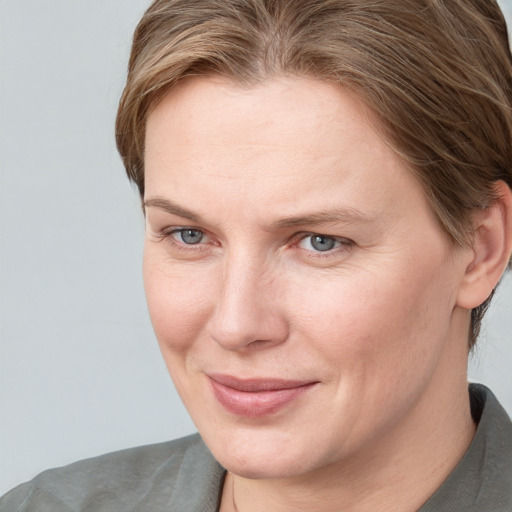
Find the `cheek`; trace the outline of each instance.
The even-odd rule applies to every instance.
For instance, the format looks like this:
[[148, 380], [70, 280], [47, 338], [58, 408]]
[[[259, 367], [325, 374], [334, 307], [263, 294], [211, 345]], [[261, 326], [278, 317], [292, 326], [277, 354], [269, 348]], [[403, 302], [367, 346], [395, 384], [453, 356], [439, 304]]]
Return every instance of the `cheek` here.
[[428, 357], [434, 360], [447, 332], [451, 313], [450, 294], [442, 290], [443, 286], [441, 278], [436, 277], [436, 270], [416, 272], [414, 281], [406, 276], [405, 267], [402, 272], [360, 273], [356, 276], [343, 276], [338, 279], [332, 279], [325, 287], [317, 288], [313, 295], [297, 297], [296, 319], [301, 318], [304, 335], [313, 340], [318, 347], [330, 361], [336, 361], [346, 370], [350, 367], [363, 378], [365, 373], [369, 377], [380, 372], [408, 374], [423, 365], [429, 365]]
[[143, 270], [144, 284], [150, 317], [158, 341], [164, 357], [170, 352], [184, 352], [190, 348], [205, 322], [209, 314], [211, 301], [208, 294], [213, 289], [204, 276], [200, 276], [193, 268], [188, 269], [178, 268], [161, 261], [145, 253]]

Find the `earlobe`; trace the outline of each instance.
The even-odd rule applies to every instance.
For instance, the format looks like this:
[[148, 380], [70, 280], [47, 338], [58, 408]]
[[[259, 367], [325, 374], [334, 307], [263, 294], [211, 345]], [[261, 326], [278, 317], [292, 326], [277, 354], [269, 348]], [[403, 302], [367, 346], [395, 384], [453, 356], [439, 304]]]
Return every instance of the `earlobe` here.
[[486, 300], [498, 283], [509, 262], [512, 251], [512, 191], [502, 180], [496, 183], [497, 200], [489, 207], [475, 213], [474, 220], [475, 238], [472, 250], [473, 258], [467, 267], [459, 290], [457, 304], [461, 307], [467, 309], [473, 309]]

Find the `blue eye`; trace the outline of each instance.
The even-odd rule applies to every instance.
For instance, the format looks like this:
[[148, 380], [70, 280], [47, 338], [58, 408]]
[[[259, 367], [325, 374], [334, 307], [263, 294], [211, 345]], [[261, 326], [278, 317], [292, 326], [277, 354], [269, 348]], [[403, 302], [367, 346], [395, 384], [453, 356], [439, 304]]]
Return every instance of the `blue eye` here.
[[336, 241], [334, 238], [322, 235], [312, 235], [310, 238], [310, 243], [313, 248], [318, 251], [322, 252], [332, 250], [336, 245]]
[[313, 252], [328, 252], [346, 245], [347, 247], [353, 243], [350, 240], [342, 238], [319, 234], [309, 234], [300, 240], [299, 245], [300, 248]]
[[182, 242], [188, 245], [194, 245], [202, 242], [205, 235], [202, 231], [195, 229], [178, 229], [173, 232], [173, 236], [177, 241]]

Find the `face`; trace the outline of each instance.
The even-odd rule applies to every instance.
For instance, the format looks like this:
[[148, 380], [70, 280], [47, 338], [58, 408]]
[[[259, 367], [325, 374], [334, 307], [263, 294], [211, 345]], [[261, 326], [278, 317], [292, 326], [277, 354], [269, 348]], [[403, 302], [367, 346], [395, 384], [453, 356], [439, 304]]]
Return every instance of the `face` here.
[[146, 228], [144, 278], [151, 319], [168, 369], [193, 421], [216, 458], [232, 472], [249, 477], [272, 477], [298, 475], [350, 460], [372, 447], [384, 446], [400, 428], [423, 425], [442, 389], [451, 384], [448, 368], [453, 372], [454, 313], [457, 309], [457, 292], [464, 264], [438, 227], [421, 188], [404, 163], [377, 134], [378, 122], [354, 96], [336, 86], [310, 79], [284, 78], [246, 89], [218, 78], [199, 78], [184, 83], [161, 102], [149, 117], [146, 138]]

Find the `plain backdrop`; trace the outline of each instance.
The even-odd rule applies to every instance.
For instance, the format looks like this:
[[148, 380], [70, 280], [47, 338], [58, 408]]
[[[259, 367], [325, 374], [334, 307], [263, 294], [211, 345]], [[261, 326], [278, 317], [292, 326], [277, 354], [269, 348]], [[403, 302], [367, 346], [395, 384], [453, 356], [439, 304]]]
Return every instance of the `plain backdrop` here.
[[[117, 101], [122, 90], [132, 31], [149, 2], [141, 0], [0, 0], [0, 494], [44, 469], [113, 450], [166, 440], [193, 432], [194, 427], [175, 392], [159, 353], [147, 314], [141, 278], [143, 223], [137, 194], [129, 184], [114, 146], [113, 127]], [[471, 364], [470, 377], [491, 386], [508, 411], [512, 413], [512, 279], [507, 278], [495, 301]], [[512, 0], [500, 1], [512, 20]]]

